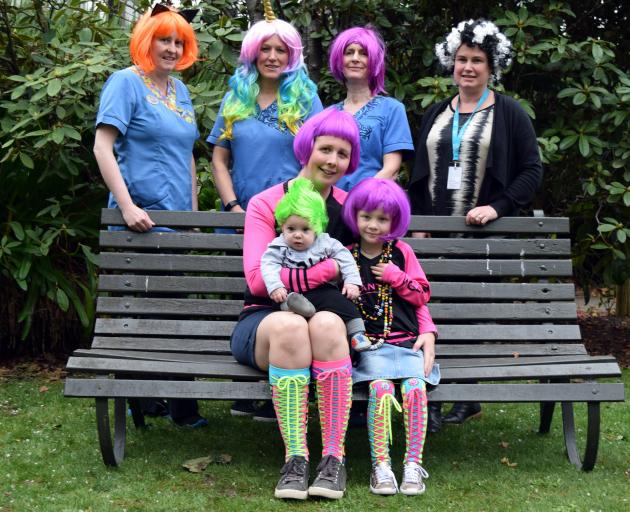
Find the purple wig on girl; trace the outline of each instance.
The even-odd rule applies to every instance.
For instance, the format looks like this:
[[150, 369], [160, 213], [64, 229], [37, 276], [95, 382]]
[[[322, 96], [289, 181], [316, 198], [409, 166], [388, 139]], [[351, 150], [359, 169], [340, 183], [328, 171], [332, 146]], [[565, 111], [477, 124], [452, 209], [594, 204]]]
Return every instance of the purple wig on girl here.
[[249, 73], [253, 69], [261, 47], [264, 42], [276, 34], [287, 47], [289, 58], [287, 66], [283, 73], [287, 74], [300, 68], [304, 65], [303, 50], [301, 38], [298, 32], [291, 24], [283, 20], [277, 19], [270, 21], [262, 20], [254, 24], [247, 32], [242, 42], [239, 60]]
[[367, 52], [368, 58], [368, 78], [371, 94], [375, 95], [384, 92], [385, 60], [385, 45], [379, 33], [373, 27], [368, 26], [364, 27], [354, 27], [346, 30], [337, 35], [330, 48], [329, 55], [329, 69], [336, 80], [341, 83], [345, 83], [343, 58], [346, 48], [353, 43], [359, 45]]
[[343, 219], [345, 223], [355, 236], [359, 236], [357, 217], [359, 210], [371, 212], [380, 208], [384, 213], [391, 216], [391, 232], [381, 239], [387, 241], [397, 239], [405, 235], [408, 230], [410, 222], [410, 206], [408, 198], [404, 190], [393, 180], [377, 178], [366, 178], [358, 183], [349, 193], [344, 202], [342, 212]]
[[330, 107], [308, 119], [299, 130], [294, 139], [293, 146], [295, 157], [302, 166], [306, 165], [310, 158], [313, 150], [315, 139], [320, 136], [333, 136], [347, 141], [351, 146], [350, 162], [345, 174], [348, 175], [355, 171], [359, 163], [360, 157], [360, 140], [358, 127], [354, 118], [351, 114], [340, 110], [335, 107]]

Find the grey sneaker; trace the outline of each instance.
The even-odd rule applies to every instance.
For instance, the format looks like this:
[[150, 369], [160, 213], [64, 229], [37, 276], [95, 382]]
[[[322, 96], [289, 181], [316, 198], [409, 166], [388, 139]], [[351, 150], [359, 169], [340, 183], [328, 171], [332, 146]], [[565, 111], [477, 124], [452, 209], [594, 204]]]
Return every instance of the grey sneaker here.
[[427, 471], [420, 465], [414, 462], [410, 462], [404, 465], [402, 482], [400, 486], [400, 493], [407, 495], [416, 495], [424, 493], [426, 488], [423, 480], [429, 477]]
[[287, 299], [283, 306], [286, 305], [286, 309], [304, 317], [309, 318], [313, 316], [316, 312], [314, 305], [305, 297], [301, 294], [293, 292], [288, 294]]
[[334, 499], [338, 499], [342, 498], [346, 489], [346, 483], [347, 477], [345, 463], [341, 461], [331, 454], [322, 459], [317, 468], [318, 473], [313, 483], [308, 490], [308, 495]]
[[370, 491], [375, 494], [382, 495], [395, 495], [398, 491], [397, 481], [389, 463], [381, 462], [373, 466], [370, 479]]
[[276, 498], [305, 500], [308, 495], [309, 463], [304, 456], [291, 456], [281, 470], [282, 475], [276, 487], [274, 494]]

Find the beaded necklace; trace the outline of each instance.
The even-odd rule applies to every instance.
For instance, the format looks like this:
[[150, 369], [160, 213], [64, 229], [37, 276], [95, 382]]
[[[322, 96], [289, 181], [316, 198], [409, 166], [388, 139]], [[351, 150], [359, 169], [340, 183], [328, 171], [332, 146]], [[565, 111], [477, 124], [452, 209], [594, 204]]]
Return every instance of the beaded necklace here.
[[[382, 337], [367, 336], [372, 342], [371, 350], [376, 350], [382, 346], [390, 333], [393, 320], [393, 294], [391, 285], [381, 281], [377, 286], [377, 301], [370, 312], [369, 304], [365, 304], [363, 297], [360, 294], [356, 302], [358, 307], [363, 317], [373, 321], [375, 321], [382, 317], [383, 321], [383, 333]], [[388, 241], [383, 246], [383, 251], [380, 256], [379, 263], [390, 263], [392, 259], [392, 253], [393, 241]], [[358, 268], [360, 269], [360, 265], [359, 261], [360, 255], [360, 242], [354, 246], [352, 253]]]
[[146, 87], [151, 91], [152, 95], [147, 95], [147, 100], [152, 104], [162, 103], [166, 107], [188, 123], [194, 123], [194, 115], [189, 111], [177, 106], [176, 97], [176, 89], [174, 81], [169, 75], [167, 85], [167, 95], [163, 94], [162, 92], [152, 79], [141, 69], [135, 66], [132, 69], [143, 81]]

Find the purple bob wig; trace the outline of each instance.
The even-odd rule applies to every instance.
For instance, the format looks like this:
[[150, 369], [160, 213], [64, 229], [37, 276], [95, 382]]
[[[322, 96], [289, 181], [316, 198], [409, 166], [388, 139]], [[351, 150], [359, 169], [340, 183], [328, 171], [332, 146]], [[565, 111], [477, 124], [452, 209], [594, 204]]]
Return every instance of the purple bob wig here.
[[360, 236], [357, 221], [357, 215], [360, 210], [371, 212], [378, 209], [391, 216], [391, 233], [383, 237], [382, 241], [387, 241], [397, 239], [405, 235], [408, 230], [410, 222], [410, 207], [408, 198], [404, 190], [393, 180], [377, 178], [366, 178], [358, 183], [349, 193], [343, 205], [342, 214], [345, 223], [355, 236]]
[[320, 136], [333, 136], [347, 141], [351, 146], [350, 162], [345, 174], [348, 175], [355, 171], [360, 161], [360, 140], [358, 127], [354, 118], [352, 115], [335, 107], [329, 107], [307, 120], [299, 130], [294, 139], [293, 146], [295, 157], [301, 165], [305, 166], [310, 159], [314, 145], [315, 139]]
[[329, 69], [336, 80], [341, 83], [345, 83], [345, 78], [343, 72], [344, 67], [343, 63], [344, 53], [347, 47], [352, 44], [358, 44], [367, 52], [368, 58], [368, 77], [371, 94], [375, 95], [385, 91], [384, 87], [385, 65], [385, 45], [381, 36], [374, 28], [367, 26], [365, 27], [354, 27], [346, 30], [337, 35], [330, 48], [329, 55]]
[[250, 72], [254, 66], [261, 47], [264, 42], [276, 34], [287, 47], [289, 57], [287, 68], [283, 71], [286, 75], [304, 66], [303, 47], [300, 35], [294, 27], [289, 23], [283, 20], [276, 19], [270, 22], [262, 20], [254, 24], [247, 32], [242, 42], [239, 60], [245, 67]]

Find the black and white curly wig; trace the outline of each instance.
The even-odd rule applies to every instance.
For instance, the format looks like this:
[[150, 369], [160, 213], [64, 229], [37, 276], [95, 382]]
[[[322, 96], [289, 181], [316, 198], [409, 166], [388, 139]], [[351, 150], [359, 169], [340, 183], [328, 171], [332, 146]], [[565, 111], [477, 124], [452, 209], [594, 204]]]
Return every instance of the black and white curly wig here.
[[501, 77], [501, 73], [512, 63], [512, 47], [511, 43], [495, 24], [489, 21], [481, 19], [475, 20], [470, 19], [459, 23], [457, 27], [453, 27], [451, 31], [442, 42], [436, 44], [435, 51], [440, 63], [450, 72], [454, 71], [455, 55], [462, 43], [472, 47], [478, 46], [487, 56], [493, 81], [498, 82]]

